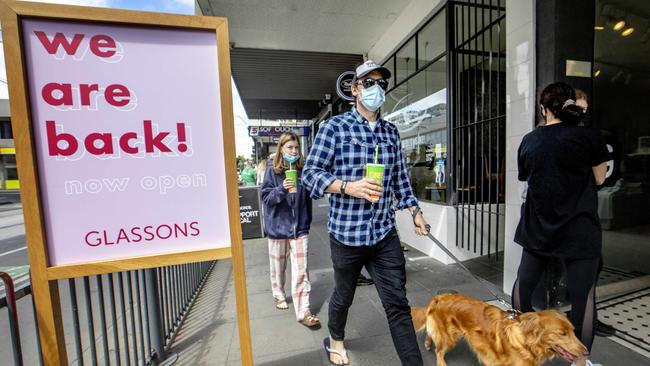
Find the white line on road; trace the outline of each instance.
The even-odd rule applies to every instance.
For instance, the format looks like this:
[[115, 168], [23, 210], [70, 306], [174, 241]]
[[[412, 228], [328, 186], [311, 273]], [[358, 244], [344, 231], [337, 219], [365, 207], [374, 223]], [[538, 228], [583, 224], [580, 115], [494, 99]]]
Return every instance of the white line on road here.
[[0, 257], [2, 257], [19, 251], [24, 250], [28, 247], [25, 247], [27, 246], [23, 247], [6, 252], [0, 254]]

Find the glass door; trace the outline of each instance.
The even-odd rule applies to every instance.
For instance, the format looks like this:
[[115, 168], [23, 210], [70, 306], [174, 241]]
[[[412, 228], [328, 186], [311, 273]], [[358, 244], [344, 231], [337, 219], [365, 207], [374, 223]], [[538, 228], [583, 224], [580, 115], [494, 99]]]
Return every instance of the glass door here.
[[607, 180], [598, 193], [598, 211], [603, 233], [603, 267], [598, 284], [598, 312], [599, 320], [614, 327], [617, 331], [616, 336], [626, 342], [650, 352], [650, 241], [650, 134], [650, 116], [647, 99], [650, 92], [650, 2], [626, 0], [597, 0], [596, 5], [593, 83], [593, 97], [589, 104], [591, 126], [600, 130], [612, 155], [612, 159], [608, 164]]

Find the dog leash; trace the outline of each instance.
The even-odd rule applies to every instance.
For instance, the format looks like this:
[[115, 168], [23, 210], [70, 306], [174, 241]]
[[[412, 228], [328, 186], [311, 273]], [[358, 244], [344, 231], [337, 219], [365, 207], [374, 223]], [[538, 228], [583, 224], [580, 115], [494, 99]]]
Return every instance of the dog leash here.
[[431, 233], [431, 226], [427, 224], [426, 226], [427, 230], [427, 237], [431, 240], [446, 254], [454, 260], [457, 264], [471, 275], [477, 281], [482, 284], [484, 288], [488, 290], [491, 295], [500, 303], [510, 309], [505, 311], [508, 313], [508, 319], [514, 320], [521, 313], [517, 310], [513, 309], [509, 303], [504, 300], [497, 294], [486, 284], [484, 280], [473, 273], [453, 254], [436, 238]]

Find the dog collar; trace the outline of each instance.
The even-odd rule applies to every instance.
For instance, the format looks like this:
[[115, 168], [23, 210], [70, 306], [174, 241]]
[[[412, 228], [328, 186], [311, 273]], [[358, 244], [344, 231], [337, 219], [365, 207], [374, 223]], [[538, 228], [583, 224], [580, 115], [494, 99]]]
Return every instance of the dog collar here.
[[517, 320], [517, 319], [521, 313], [520, 311], [514, 309], [510, 309], [506, 311], [507, 314], [506, 319], [511, 320]]

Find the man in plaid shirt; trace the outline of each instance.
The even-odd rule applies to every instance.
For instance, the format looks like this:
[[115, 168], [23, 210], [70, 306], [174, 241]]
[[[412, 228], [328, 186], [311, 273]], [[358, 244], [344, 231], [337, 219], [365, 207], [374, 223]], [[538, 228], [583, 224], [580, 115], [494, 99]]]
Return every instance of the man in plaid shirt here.
[[[378, 109], [383, 103], [391, 71], [369, 60], [357, 68], [351, 92], [356, 97], [355, 106], [351, 111], [332, 118], [321, 125], [303, 170], [302, 182], [311, 193], [311, 198], [318, 199], [331, 192], [329, 199], [330, 206], [328, 228], [330, 235], [331, 256], [334, 270], [335, 287], [330, 299], [328, 325], [330, 336], [323, 341], [333, 364], [346, 366], [349, 362], [343, 343], [348, 310], [353, 301], [357, 279], [364, 265], [373, 279], [386, 312], [394, 345], [403, 365], [423, 365], [411, 317], [405, 287], [406, 281], [405, 260], [395, 226], [395, 214], [391, 204], [396, 200], [398, 209], [408, 208], [413, 215], [416, 233], [425, 236], [428, 230], [409, 182], [402, 153], [399, 134], [396, 126], [378, 117]], [[385, 171], [382, 185], [365, 177], [365, 163], [383, 163]], [[379, 196], [379, 201], [373, 200], [371, 196]]]

